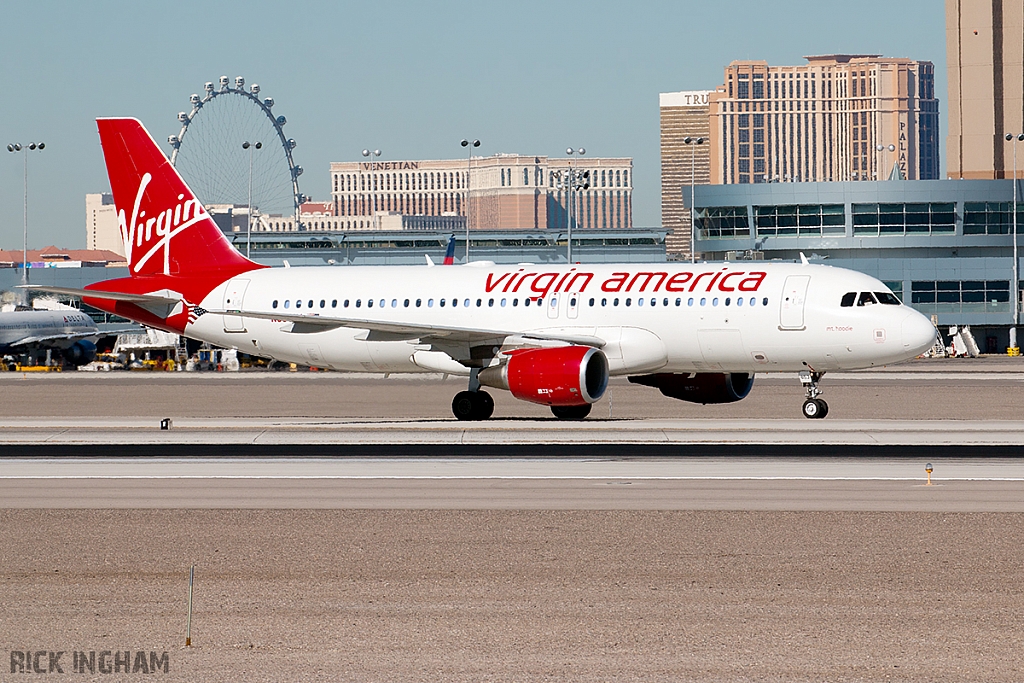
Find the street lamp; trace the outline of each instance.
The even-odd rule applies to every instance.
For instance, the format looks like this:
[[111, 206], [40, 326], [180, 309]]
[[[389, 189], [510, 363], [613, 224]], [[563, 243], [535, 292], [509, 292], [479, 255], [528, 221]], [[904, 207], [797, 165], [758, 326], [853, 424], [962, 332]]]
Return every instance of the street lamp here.
[[695, 197], [694, 184], [695, 186], [695, 156], [696, 150], [695, 145], [701, 145], [705, 141], [703, 137], [692, 137], [688, 136], [684, 138], [683, 142], [691, 147], [691, 221], [690, 230], [691, 234], [690, 238], [691, 264], [695, 263]]
[[368, 149], [362, 149], [362, 156], [370, 158], [370, 171], [369, 188], [371, 195], [371, 199], [370, 210], [373, 221], [373, 228], [375, 231], [377, 227], [376, 206], [376, 181], [374, 173], [375, 167], [374, 157], [380, 157], [381, 151], [378, 149], [372, 151]]
[[[892, 143], [887, 146], [880, 144], [875, 146], [877, 152], [881, 153], [887, 150], [891, 153], [896, 151], [896, 147]], [[885, 159], [884, 154], [881, 154], [881, 159], [883, 163], [880, 165], [877, 179], [882, 180], [884, 176], [883, 176], [886, 167], [884, 163]]]
[[262, 142], [258, 141], [252, 144], [247, 141], [242, 143], [242, 148], [249, 151], [249, 172], [248, 195], [247, 225], [246, 236], [246, 257], [250, 259], [251, 245], [252, 211], [252, 188], [253, 166], [253, 151], [258, 150], [262, 148]]
[[24, 229], [23, 250], [23, 271], [22, 284], [28, 284], [27, 240], [28, 232], [28, 186], [27, 182], [28, 170], [28, 151], [42, 151], [45, 147], [45, 143], [41, 142], [37, 143], [31, 141], [26, 147], [18, 143], [12, 143], [7, 145], [7, 150], [12, 153], [20, 152], [24, 154], [24, 166], [23, 175], [24, 193], [23, 216]]
[[462, 139], [460, 145], [468, 150], [465, 200], [466, 232], [466, 252], [465, 263], [468, 264], [470, 260], [470, 182], [472, 153], [473, 149], [479, 147], [481, 143], [479, 139], [475, 139], [471, 141], [467, 139]]
[[565, 186], [567, 190], [567, 263], [572, 264], [572, 228], [575, 198], [574, 191], [578, 189], [589, 189], [589, 171], [579, 173], [576, 167], [576, 160], [587, 152], [583, 147], [576, 149], [568, 147], [565, 153], [571, 157], [570, 167], [566, 179]]
[[1013, 321], [1010, 330], [1010, 349], [1018, 349], [1017, 342], [1017, 327], [1019, 322], [1020, 295], [1019, 290], [1017, 228], [1017, 185], [1016, 142], [1024, 142], [1024, 133], [1016, 135], [1007, 132], [1005, 139], [1013, 142], [1013, 213], [1012, 218], [1013, 266], [1012, 270], [1013, 284], [1012, 290], [1013, 294]]

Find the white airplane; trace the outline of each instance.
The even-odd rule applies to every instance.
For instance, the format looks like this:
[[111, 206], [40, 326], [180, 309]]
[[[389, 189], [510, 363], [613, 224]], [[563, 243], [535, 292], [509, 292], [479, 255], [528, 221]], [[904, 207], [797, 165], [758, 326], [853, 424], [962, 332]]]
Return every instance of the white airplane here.
[[461, 420], [487, 419], [493, 413], [493, 400], [480, 386], [506, 389], [519, 399], [549, 406], [558, 419], [583, 419], [604, 393], [610, 377], [619, 376], [659, 389], [668, 397], [707, 404], [737, 401], [748, 395], [756, 372], [796, 372], [805, 388], [804, 416], [819, 419], [828, 412], [817, 385], [823, 373], [895, 363], [915, 357], [932, 346], [936, 330], [926, 317], [902, 304], [881, 281], [854, 271], [804, 263], [743, 263], [498, 266], [486, 261], [454, 267], [338, 267], [268, 268], [248, 260], [233, 248], [139, 121], [132, 119], [98, 119], [98, 128], [132, 276], [96, 283], [83, 290], [36, 286], [43, 291], [77, 294], [92, 306], [147, 325], [276, 360], [356, 372], [437, 372], [466, 376], [469, 388], [454, 397], [453, 414]]
[[56, 350], [62, 359], [75, 366], [85, 365], [95, 359], [96, 352], [95, 341], [108, 333], [100, 331], [90, 316], [76, 310], [53, 310], [29, 309], [0, 312], [0, 355], [29, 353], [34, 354], [46, 349]]

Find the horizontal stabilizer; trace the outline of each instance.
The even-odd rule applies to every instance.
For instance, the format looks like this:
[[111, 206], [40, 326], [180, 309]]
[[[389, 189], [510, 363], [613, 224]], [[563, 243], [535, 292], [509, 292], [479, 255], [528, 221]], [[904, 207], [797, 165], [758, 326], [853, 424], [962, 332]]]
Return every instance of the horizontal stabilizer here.
[[30, 285], [19, 285], [15, 288], [70, 296], [78, 298], [87, 297], [141, 304], [174, 305], [179, 302], [180, 298], [171, 298], [166, 296], [150, 294], [132, 294], [120, 292], [114, 292], [50, 286]]

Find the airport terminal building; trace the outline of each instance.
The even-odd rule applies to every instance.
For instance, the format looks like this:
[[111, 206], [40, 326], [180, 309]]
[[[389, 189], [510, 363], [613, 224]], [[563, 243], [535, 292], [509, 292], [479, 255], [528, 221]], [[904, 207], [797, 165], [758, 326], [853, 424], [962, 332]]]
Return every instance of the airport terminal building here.
[[[798, 261], [802, 252], [808, 259], [863, 272], [881, 279], [905, 302], [944, 325], [970, 324], [982, 351], [1002, 353], [1009, 343], [1008, 329], [1013, 320], [1011, 284], [1013, 276], [1013, 185], [1011, 180], [893, 180], [820, 183], [778, 183], [695, 186], [696, 222], [696, 249], [706, 260], [773, 259]], [[1024, 231], [1024, 183], [1018, 182], [1017, 230]], [[689, 209], [689, 193], [682, 193]]]

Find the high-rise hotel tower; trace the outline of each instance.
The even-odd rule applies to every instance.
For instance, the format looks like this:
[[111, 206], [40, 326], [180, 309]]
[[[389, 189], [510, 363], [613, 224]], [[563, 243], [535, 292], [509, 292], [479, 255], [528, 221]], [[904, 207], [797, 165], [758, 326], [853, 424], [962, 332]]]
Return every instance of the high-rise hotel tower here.
[[711, 182], [717, 184], [801, 181], [842, 181], [888, 178], [896, 165], [903, 179], [935, 179], [939, 177], [938, 104], [934, 91], [934, 68], [931, 62], [866, 55], [836, 55], [808, 56], [806, 65], [775, 67], [761, 61], [733, 61], [725, 70], [725, 82], [710, 95]]
[[[1005, 135], [1017, 136], [1024, 132], [1024, 4], [1019, 0], [946, 0], [947, 60], [949, 103], [949, 130], [947, 140], [947, 176], [956, 179], [1007, 179], [1013, 175], [1014, 141], [1006, 141]], [[1018, 177], [1024, 176], [1024, 159], [1018, 161]]]

